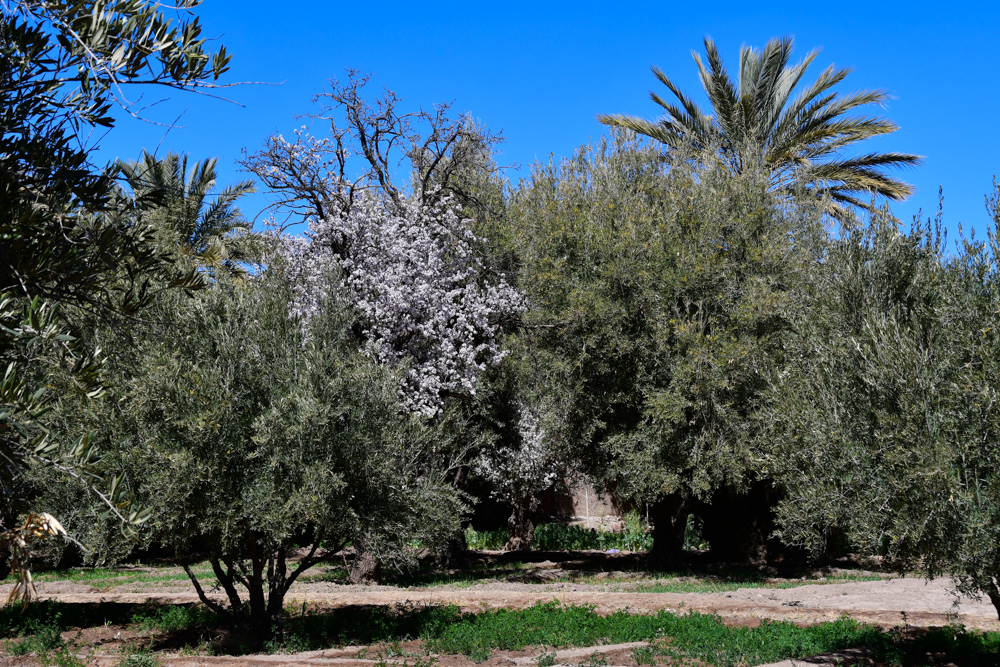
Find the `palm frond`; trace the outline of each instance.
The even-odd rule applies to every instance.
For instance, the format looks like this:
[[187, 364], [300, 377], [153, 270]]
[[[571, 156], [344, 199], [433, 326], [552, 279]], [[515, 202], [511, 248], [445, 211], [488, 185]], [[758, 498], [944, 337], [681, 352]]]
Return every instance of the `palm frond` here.
[[641, 135], [646, 136], [670, 146], [679, 146], [685, 135], [684, 131], [668, 120], [652, 121], [634, 116], [617, 114], [608, 115], [600, 114], [595, 117], [602, 124], [631, 130]]
[[656, 78], [670, 90], [682, 105], [684, 113], [679, 115], [671, 112], [671, 108], [677, 108], [668, 104], [654, 92], [650, 92], [651, 99], [665, 108], [674, 116], [675, 122], [682, 122], [685, 114], [690, 121], [684, 124], [703, 132], [707, 131], [710, 125], [710, 118], [703, 113], [698, 105], [671, 82], [659, 68], [653, 66], [651, 70]]
[[692, 50], [692, 54], [698, 67], [703, 86], [715, 111], [715, 118], [721, 127], [723, 135], [733, 136], [737, 133], [738, 119], [735, 114], [738, 101], [738, 92], [723, 64], [722, 60], [714, 43], [710, 38], [706, 37], [704, 41], [709, 69], [705, 68], [699, 54]]
[[820, 51], [814, 49], [795, 65], [791, 64], [793, 41], [791, 37], [771, 39], [761, 51], [745, 45], [740, 48], [738, 78], [734, 84], [712, 39], [705, 37], [705, 60], [693, 53], [703, 87], [715, 114], [707, 115], [657, 67], [652, 68], [653, 75], [669, 89], [679, 103], [678, 107], [652, 92], [649, 97], [667, 113], [656, 122], [628, 115], [597, 116], [602, 123], [624, 127], [664, 143], [671, 150], [686, 144], [689, 148], [714, 150], [733, 173], [739, 175], [762, 168], [770, 172], [767, 181], [773, 190], [787, 193], [805, 190], [829, 201], [828, 208], [839, 216], [847, 206], [867, 206], [856, 196], [860, 193], [900, 200], [912, 194], [912, 186], [885, 174], [883, 170], [920, 165], [921, 156], [895, 152], [843, 157], [843, 152], [864, 139], [896, 132], [898, 125], [878, 115], [846, 115], [859, 107], [884, 106], [889, 97], [886, 91], [873, 89], [841, 94], [833, 90], [852, 70], [828, 66], [812, 83], [796, 94], [806, 72]]

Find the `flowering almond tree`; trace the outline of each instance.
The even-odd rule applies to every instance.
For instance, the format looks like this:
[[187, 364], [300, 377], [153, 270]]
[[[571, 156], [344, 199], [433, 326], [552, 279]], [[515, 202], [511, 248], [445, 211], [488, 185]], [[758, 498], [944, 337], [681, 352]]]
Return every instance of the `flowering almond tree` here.
[[[365, 192], [347, 214], [329, 216], [311, 223], [307, 239], [285, 238], [284, 250], [287, 274], [294, 287], [293, 314], [306, 319], [318, 313], [329, 292], [346, 286], [353, 295], [358, 318], [354, 328], [359, 338], [379, 360], [392, 366], [409, 364], [400, 387], [408, 410], [429, 417], [438, 416], [448, 395], [474, 395], [477, 377], [487, 366], [499, 362], [504, 355], [497, 338], [499, 323], [523, 310], [523, 296], [502, 279], [491, 284], [483, 280], [482, 266], [472, 250], [476, 239], [467, 224], [446, 202], [428, 205], [406, 199], [400, 212], [392, 213], [378, 197]], [[333, 267], [340, 269], [341, 285], [328, 284], [327, 279]]]
[[[284, 211], [302, 216], [310, 228], [305, 238], [284, 236], [282, 261], [295, 294], [294, 315], [307, 319], [315, 315], [331, 290], [347, 287], [353, 295], [357, 318], [352, 328], [359, 343], [385, 364], [406, 367], [400, 387], [407, 409], [430, 418], [440, 415], [447, 397], [473, 395], [479, 373], [504, 357], [497, 338], [502, 324], [518, 315], [524, 308], [524, 297], [500, 275], [488, 275], [477, 247], [480, 243], [464, 213], [475, 205], [463, 184], [483, 165], [496, 138], [482, 131], [468, 118], [449, 119], [446, 105], [436, 106], [433, 113], [400, 114], [396, 110], [397, 98], [389, 92], [371, 108], [360, 95], [367, 78], [352, 72], [348, 83], [321, 97], [329, 101], [318, 118], [331, 122], [328, 138], [315, 138], [301, 130], [291, 142], [278, 135], [267, 140], [264, 150], [245, 159], [243, 164], [269, 187]], [[413, 175], [410, 193], [393, 183], [388, 167], [395, 158], [408, 162]], [[359, 159], [365, 168], [354, 178], [348, 167], [352, 159]], [[346, 125], [338, 126], [330, 114], [342, 110]], [[339, 275], [343, 284], [327, 284], [329, 275]]]

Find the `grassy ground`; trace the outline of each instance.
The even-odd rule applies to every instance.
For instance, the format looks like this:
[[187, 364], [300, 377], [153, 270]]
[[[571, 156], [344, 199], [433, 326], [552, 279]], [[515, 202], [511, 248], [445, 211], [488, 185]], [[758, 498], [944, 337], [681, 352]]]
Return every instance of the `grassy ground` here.
[[[32, 573], [34, 580], [41, 583], [63, 582], [84, 584], [103, 591], [124, 585], [140, 583], [155, 584], [190, 584], [190, 579], [181, 567], [169, 565], [156, 565], [142, 566], [130, 565], [113, 568], [76, 568]], [[191, 566], [192, 571], [202, 585], [214, 585], [216, 580], [208, 561]], [[15, 575], [11, 575], [7, 581], [13, 581]]]
[[[693, 613], [681, 616], [666, 612], [646, 615], [619, 613], [601, 617], [588, 607], [564, 606], [552, 601], [523, 610], [500, 610], [469, 614], [452, 607], [394, 608], [288, 609], [286, 640], [264, 647], [271, 652], [293, 652], [342, 646], [359, 646], [359, 656], [410, 657], [423, 666], [432, 664], [434, 655], [460, 654], [481, 662], [497, 651], [514, 651], [531, 647], [539, 649], [538, 667], [543, 667], [550, 648], [646, 641], [646, 646], [632, 650], [636, 665], [695, 661], [722, 667], [749, 666], [861, 646], [867, 647], [871, 660], [878, 665], [947, 664], [993, 664], [1000, 649], [1000, 634], [970, 631], [958, 626], [926, 631], [886, 631], [845, 619], [804, 628], [782, 622], [765, 622], [756, 628], [729, 628], [717, 616]], [[121, 663], [132, 667], [150, 667], [164, 648], [185, 653], [239, 654], [249, 649], [237, 639], [227, 635], [214, 615], [197, 606], [77, 605], [42, 603], [22, 609], [0, 609], [0, 634], [6, 656], [34, 654], [44, 663], [73, 667], [79, 662], [75, 656], [87, 629], [113, 626], [135, 639], [121, 648]], [[401, 643], [419, 639], [418, 650], [404, 651]]]
[[[605, 564], [570, 560], [564, 563], [539, 563], [483, 558], [460, 569], [443, 571], [432, 567], [409, 573], [398, 573], [387, 578], [385, 584], [406, 588], [462, 588], [495, 582], [596, 585], [608, 591], [651, 593], [705, 593], [733, 591], [742, 588], [789, 588], [803, 585], [877, 580], [885, 575], [865, 571], [809, 572], [793, 579], [776, 577], [759, 569], [744, 567], [711, 567], [672, 572], [651, 573], [637, 568], [632, 564]], [[160, 564], [114, 568], [79, 568], [35, 573], [35, 581], [43, 583], [65, 582], [84, 584], [103, 592], [122, 586], [141, 584], [187, 587], [190, 581], [181, 567]], [[339, 562], [318, 565], [301, 577], [302, 583], [321, 581], [346, 584], [346, 569]], [[215, 585], [216, 579], [208, 562], [201, 562], [190, 567], [204, 588]], [[624, 567], [624, 571], [609, 568]]]

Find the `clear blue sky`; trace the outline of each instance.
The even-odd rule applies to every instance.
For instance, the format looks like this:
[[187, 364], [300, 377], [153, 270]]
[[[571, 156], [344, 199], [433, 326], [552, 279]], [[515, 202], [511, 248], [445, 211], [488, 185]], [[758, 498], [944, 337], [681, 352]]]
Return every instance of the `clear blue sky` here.
[[[762, 46], [771, 36], [794, 35], [798, 57], [815, 48], [823, 48], [806, 77], [811, 80], [830, 63], [855, 69], [840, 89], [885, 88], [895, 97], [883, 113], [902, 127], [897, 133], [867, 143], [871, 150], [912, 152], [926, 156], [925, 165], [900, 175], [916, 186], [916, 195], [893, 209], [906, 221], [920, 209], [932, 214], [937, 210], [938, 186], [944, 186], [946, 223], [953, 233], [959, 221], [966, 228], [986, 229], [985, 197], [1000, 166], [1000, 9], [988, 2], [738, 3], [618, 3], [276, 2], [207, 0], [198, 10], [208, 36], [218, 36], [235, 57], [227, 81], [266, 81], [282, 85], [237, 87], [226, 92], [243, 106], [181, 94], [147, 112], [152, 118], [169, 123], [184, 112], [175, 130], [125, 120], [101, 142], [101, 158], [135, 158], [142, 148], [188, 152], [192, 159], [218, 156], [222, 184], [244, 178], [234, 163], [243, 148], [256, 149], [271, 132], [291, 133], [300, 123], [293, 115], [311, 111], [310, 98], [348, 66], [375, 72], [374, 84], [394, 89], [408, 109], [448, 100], [506, 136], [503, 159], [528, 169], [534, 160], [565, 156], [604, 132], [593, 116], [600, 112], [622, 112], [654, 117], [659, 109], [647, 99], [649, 89], [662, 88], [649, 73], [650, 64], [659, 66], [680, 86], [704, 102], [690, 50], [700, 49], [704, 35], [712, 36], [733, 72], [740, 44]], [[244, 210], [252, 216], [265, 203], [259, 195], [246, 201]]]

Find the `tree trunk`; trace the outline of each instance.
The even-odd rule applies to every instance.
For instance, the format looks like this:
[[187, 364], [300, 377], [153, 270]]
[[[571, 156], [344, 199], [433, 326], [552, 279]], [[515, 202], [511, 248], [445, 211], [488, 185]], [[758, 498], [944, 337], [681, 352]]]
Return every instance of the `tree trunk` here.
[[648, 556], [650, 569], [659, 570], [680, 567], [685, 563], [683, 546], [688, 517], [690, 513], [690, 501], [688, 492], [678, 492], [650, 505], [649, 512], [653, 527], [653, 547]]
[[997, 583], [991, 577], [985, 587], [987, 595], [998, 614], [998, 620], [1000, 620], [1000, 588], [998, 588]]
[[747, 491], [738, 493], [726, 487], [716, 491], [708, 502], [700, 503], [694, 510], [703, 521], [703, 534], [710, 545], [713, 556], [724, 561], [757, 564], [762, 564], [777, 557], [796, 554], [769, 536], [774, 530], [774, 509], [780, 497], [780, 492], [769, 479], [752, 483]]
[[[227, 620], [233, 632], [258, 649], [269, 641], [282, 642], [284, 625], [284, 600], [288, 590], [301, 573], [307, 570], [319, 561], [316, 554], [322, 535], [312, 537], [315, 541], [308, 553], [289, 574], [287, 564], [287, 555], [291, 544], [267, 544], [248, 531], [250, 559], [250, 570], [246, 570], [243, 561], [236, 561], [232, 558], [212, 556], [210, 562], [217, 579], [228, 596], [230, 604], [228, 608], [208, 597], [195, 576], [187, 565], [183, 566], [203, 604]], [[247, 589], [248, 599], [245, 603], [238, 594], [237, 583]]]
[[248, 535], [251, 557], [251, 572], [248, 578], [249, 612], [249, 626], [253, 634], [247, 639], [252, 639], [256, 643], [262, 644], [272, 639], [270, 626], [267, 616], [267, 603], [264, 586], [264, 574], [265, 562], [271, 560], [272, 553], [266, 552], [264, 548], [253, 536]]
[[534, 535], [535, 527], [529, 512], [530, 498], [527, 503], [522, 501], [516, 505], [508, 521], [510, 537], [503, 550], [507, 552], [530, 550]]
[[[17, 513], [8, 501], [0, 496], [0, 532], [5, 532], [10, 530], [15, 527], [16, 523]], [[0, 555], [0, 581], [5, 580], [9, 575], [11, 571], [11, 558], [12, 554], [10, 549], [5, 549]], [[9, 546], [9, 541], [3, 543]]]
[[271, 637], [276, 641], [281, 642], [284, 638], [283, 632], [284, 626], [284, 597], [288, 587], [286, 583], [287, 574], [286, 559], [286, 549], [282, 547], [275, 552], [270, 560], [268, 571], [268, 583], [269, 587], [266, 614], [266, 618], [261, 621], [267, 624]]
[[353, 584], [359, 584], [378, 583], [381, 579], [381, 565], [372, 550], [366, 546], [365, 539], [354, 541], [355, 556], [348, 569], [348, 581]]

